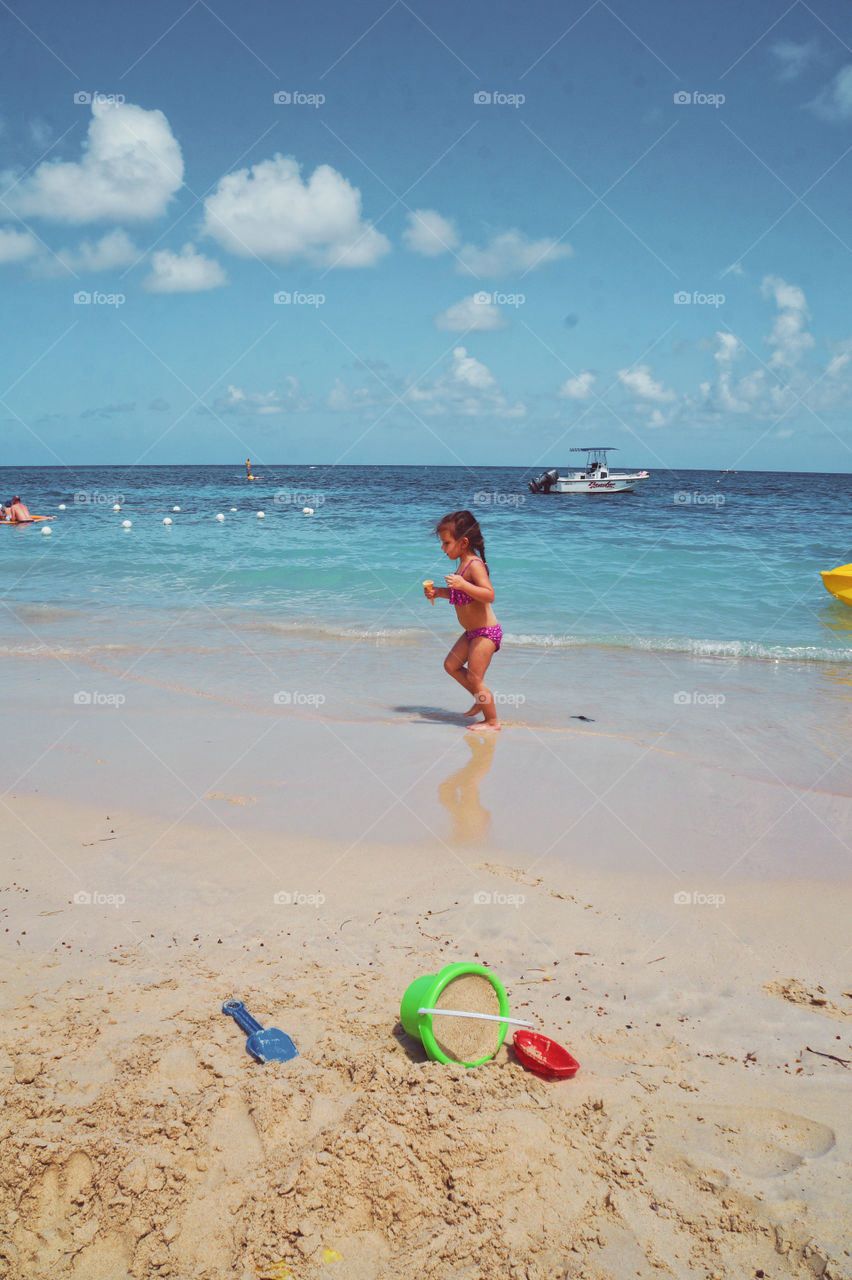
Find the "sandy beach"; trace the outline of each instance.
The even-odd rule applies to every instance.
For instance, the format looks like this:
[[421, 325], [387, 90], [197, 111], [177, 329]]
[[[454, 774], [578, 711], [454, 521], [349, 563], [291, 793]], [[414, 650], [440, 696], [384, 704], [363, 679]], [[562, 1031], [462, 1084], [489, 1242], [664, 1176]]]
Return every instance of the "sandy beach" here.
[[[843, 1277], [852, 1275], [848, 1241], [852, 1008], [849, 980], [848, 777], [840, 747], [846, 705], [763, 663], [726, 670], [727, 703], [681, 707], [668, 687], [718, 689], [724, 669], [687, 661], [662, 673], [651, 659], [600, 656], [588, 689], [642, 689], [623, 712], [590, 691], [576, 706], [585, 722], [529, 706], [510, 708], [499, 742], [468, 741], [438, 678], [415, 707], [392, 708], [363, 696], [323, 705], [281, 704], [166, 674], [114, 681], [103, 653], [88, 663], [28, 663], [30, 713], [5, 797], [3, 1140], [1, 1273], [13, 1279], [151, 1277], [389, 1280], [393, 1277]], [[522, 1069], [508, 1040], [493, 1063], [473, 1070], [433, 1063], [399, 1025], [399, 1001], [409, 981], [459, 959], [485, 963], [506, 985], [513, 1012], [566, 1046], [582, 1065], [574, 1080], [548, 1083]], [[296, 1041], [298, 1059], [258, 1065], [220, 1004], [233, 996]], [[795, 690], [812, 705], [793, 744], [783, 730]], [[73, 702], [71, 689], [125, 693], [125, 705]], [[5, 664], [7, 697], [14, 702], [23, 664]], [[388, 665], [380, 649], [362, 661]]]

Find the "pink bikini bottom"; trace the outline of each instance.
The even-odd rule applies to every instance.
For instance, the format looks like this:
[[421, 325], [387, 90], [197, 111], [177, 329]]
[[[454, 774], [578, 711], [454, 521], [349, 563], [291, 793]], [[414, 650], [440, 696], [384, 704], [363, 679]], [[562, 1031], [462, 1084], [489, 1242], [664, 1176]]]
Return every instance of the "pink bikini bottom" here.
[[499, 625], [490, 626], [466, 631], [465, 634], [468, 639], [483, 636], [491, 640], [495, 647], [495, 652], [500, 649], [503, 634], [502, 627]]

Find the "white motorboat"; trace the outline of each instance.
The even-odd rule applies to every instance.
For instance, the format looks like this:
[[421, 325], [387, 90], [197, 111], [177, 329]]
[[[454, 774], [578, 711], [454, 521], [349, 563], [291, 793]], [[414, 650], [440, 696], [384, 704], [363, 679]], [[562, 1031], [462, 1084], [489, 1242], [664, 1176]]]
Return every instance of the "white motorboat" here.
[[610, 446], [600, 447], [575, 447], [569, 451], [587, 454], [585, 467], [560, 475], [557, 469], [548, 470], [528, 482], [528, 489], [535, 494], [547, 493], [570, 494], [607, 494], [633, 491], [639, 482], [649, 478], [648, 470], [633, 473], [612, 471], [608, 465], [607, 454], [618, 450]]

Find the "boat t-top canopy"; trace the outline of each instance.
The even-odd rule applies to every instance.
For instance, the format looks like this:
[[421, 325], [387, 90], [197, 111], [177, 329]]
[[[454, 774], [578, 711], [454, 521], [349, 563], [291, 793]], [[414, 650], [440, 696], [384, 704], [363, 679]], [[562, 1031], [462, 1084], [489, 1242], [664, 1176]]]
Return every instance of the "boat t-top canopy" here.
[[587, 447], [573, 447], [569, 450], [572, 452], [584, 452], [588, 453], [597, 452], [618, 451], [618, 447], [608, 446], [591, 446]]

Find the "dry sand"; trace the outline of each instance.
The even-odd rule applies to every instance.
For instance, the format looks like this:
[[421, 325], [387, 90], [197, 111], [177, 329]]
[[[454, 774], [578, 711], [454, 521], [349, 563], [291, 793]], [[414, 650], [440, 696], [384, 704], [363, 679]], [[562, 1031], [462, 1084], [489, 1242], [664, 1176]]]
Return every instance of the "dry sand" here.
[[[174, 1280], [330, 1280], [618, 1278], [849, 1277], [850, 1069], [852, 1028], [847, 885], [813, 880], [726, 883], [724, 904], [674, 901], [671, 880], [496, 858], [474, 848], [359, 846], [355, 859], [339, 846], [168, 823], [135, 813], [20, 796], [5, 801], [4, 965], [2, 1012], [9, 1035], [2, 1058], [1, 1275], [12, 1280], [99, 1280], [159, 1276]], [[430, 1063], [398, 1025], [399, 1000], [408, 981], [459, 959], [478, 960], [501, 976], [515, 1012], [567, 1046], [582, 1065], [575, 1080], [549, 1084], [524, 1071], [506, 1045], [494, 1063], [472, 1071]], [[256, 1064], [220, 1003], [233, 995], [260, 1020], [290, 1033], [301, 1055], [289, 1064]]]

